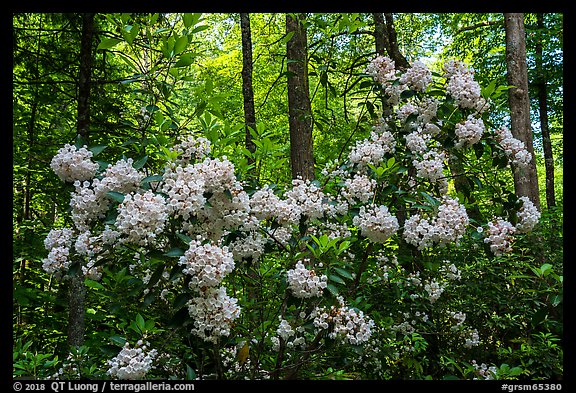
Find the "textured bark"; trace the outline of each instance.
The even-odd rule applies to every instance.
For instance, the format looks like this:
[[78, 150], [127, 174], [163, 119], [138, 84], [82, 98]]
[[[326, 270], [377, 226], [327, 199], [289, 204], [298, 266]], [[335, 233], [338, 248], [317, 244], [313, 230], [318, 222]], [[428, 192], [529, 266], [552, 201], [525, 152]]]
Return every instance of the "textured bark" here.
[[310, 104], [307, 64], [307, 40], [306, 29], [304, 25], [305, 16], [301, 13], [295, 18], [287, 13], [286, 18], [286, 34], [294, 33], [292, 37], [287, 44], [288, 94], [291, 161], [292, 178], [315, 179], [314, 169], [311, 102]]
[[383, 13], [373, 13], [374, 25], [374, 30], [375, 46], [377, 54], [383, 56], [390, 52], [389, 49], [388, 37], [386, 28], [386, 24]]
[[[77, 132], [87, 144], [89, 139], [90, 113], [90, 84], [92, 65], [92, 46], [94, 26], [94, 13], [86, 13], [82, 15], [83, 23], [81, 41], [78, 95], [77, 118]], [[79, 347], [84, 343], [85, 321], [85, 301], [86, 291], [82, 269], [80, 267], [69, 277], [69, 294], [68, 303], [69, 307], [68, 324], [68, 336], [67, 340], [69, 347]]]
[[90, 117], [90, 107], [89, 103], [90, 93], [90, 85], [92, 65], [92, 40], [94, 28], [94, 13], [85, 13], [81, 15], [83, 23], [82, 28], [80, 55], [80, 64], [78, 86], [78, 107], [77, 132], [84, 140], [88, 140]]
[[393, 17], [393, 13], [385, 13], [387, 40], [389, 45], [388, 52], [389, 56], [395, 63], [396, 69], [404, 70], [408, 69], [410, 65], [406, 58], [402, 54], [399, 49], [397, 39], [397, 34], [394, 26]]
[[526, 169], [513, 167], [515, 191], [517, 196], [527, 196], [540, 211], [540, 203], [537, 172], [533, 146], [533, 139], [530, 118], [530, 105], [528, 91], [528, 82], [526, 56], [525, 28], [522, 13], [504, 13], [504, 20], [506, 43], [507, 81], [514, 87], [508, 90], [508, 100], [510, 109], [511, 125], [511, 131], [514, 137], [522, 141], [529, 152], [532, 156], [532, 160]]
[[[245, 127], [245, 141], [246, 147], [251, 153], [255, 152], [256, 148], [251, 135], [249, 128], [256, 129], [256, 121], [252, 80], [253, 67], [252, 60], [252, 52], [251, 31], [249, 15], [248, 13], [240, 13], [240, 19], [242, 38], [243, 67], [242, 70], [242, 80]], [[254, 160], [251, 157], [248, 162], [253, 164]]]
[[[543, 53], [541, 37], [536, 41], [536, 63], [537, 79], [535, 83], [538, 93], [539, 113], [542, 136], [543, 149], [545, 162], [545, 170], [546, 178], [545, 182], [546, 188], [546, 200], [548, 208], [556, 206], [555, 200], [554, 177], [554, 162], [549, 129], [548, 116], [547, 93], [546, 75], [545, 75], [542, 64], [543, 62], [542, 57]], [[545, 30], [544, 17], [542, 13], [537, 13], [537, 26], [540, 32]]]

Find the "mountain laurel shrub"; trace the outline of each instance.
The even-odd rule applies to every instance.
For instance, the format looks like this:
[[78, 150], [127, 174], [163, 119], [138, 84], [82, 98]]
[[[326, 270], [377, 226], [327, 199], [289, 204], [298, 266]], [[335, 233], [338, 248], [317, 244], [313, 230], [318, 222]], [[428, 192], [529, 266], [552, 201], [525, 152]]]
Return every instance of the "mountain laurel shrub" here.
[[[484, 379], [558, 376], [561, 372], [558, 326], [552, 326], [561, 300], [561, 267], [541, 264], [527, 254], [517, 254], [515, 246], [539, 227], [540, 213], [529, 199], [515, 196], [492, 170], [506, 175], [509, 162], [519, 172], [532, 157], [505, 127], [495, 127], [490, 118], [490, 99], [503, 91], [491, 85], [483, 89], [474, 79], [474, 70], [461, 61], [450, 60], [436, 73], [419, 61], [401, 73], [389, 58], [378, 56], [370, 62], [363, 77], [377, 98], [364, 103], [374, 118], [366, 138], [357, 140], [340, 159], [326, 164], [316, 180], [294, 179], [288, 188], [268, 183], [255, 187], [238, 178], [234, 164], [225, 156], [214, 157], [210, 140], [192, 131], [169, 144], [148, 145], [155, 150], [141, 157], [97, 161], [106, 146], [85, 146], [81, 140], [60, 149], [50, 164], [52, 169], [71, 190], [69, 225], [51, 230], [45, 238], [44, 270], [58, 280], [81, 274], [88, 289], [86, 344], [40, 376], [47, 378], [95, 377], [121, 379], [167, 378], [182, 379]], [[545, 283], [556, 304], [544, 304], [539, 294], [517, 289]], [[546, 361], [538, 358], [543, 352], [552, 358]], [[549, 334], [539, 331], [544, 323]]]

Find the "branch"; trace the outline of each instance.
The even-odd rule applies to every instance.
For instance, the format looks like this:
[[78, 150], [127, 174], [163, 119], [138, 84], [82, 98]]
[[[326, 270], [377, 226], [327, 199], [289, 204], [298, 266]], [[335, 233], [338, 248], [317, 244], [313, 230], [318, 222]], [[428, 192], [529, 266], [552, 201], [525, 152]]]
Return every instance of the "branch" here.
[[485, 21], [477, 23], [473, 25], [462, 27], [456, 31], [455, 35], [459, 34], [465, 31], [475, 30], [475, 29], [494, 25], [498, 25], [503, 23], [503, 21], [499, 20], [497, 21]]

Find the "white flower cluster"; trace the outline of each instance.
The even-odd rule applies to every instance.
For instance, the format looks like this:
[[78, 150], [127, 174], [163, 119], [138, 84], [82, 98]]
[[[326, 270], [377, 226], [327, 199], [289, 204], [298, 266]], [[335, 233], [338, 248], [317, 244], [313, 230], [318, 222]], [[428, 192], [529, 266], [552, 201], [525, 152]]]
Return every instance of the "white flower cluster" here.
[[145, 175], [133, 167], [133, 159], [131, 158], [118, 160], [114, 165], [109, 164], [103, 174], [103, 177], [100, 182], [96, 182], [95, 178], [93, 186], [97, 195], [103, 195], [110, 191], [120, 192], [126, 194], [137, 190], [141, 181]]
[[229, 336], [231, 325], [235, 319], [239, 317], [240, 313], [240, 308], [237, 304], [237, 299], [226, 295], [226, 287], [210, 287], [203, 292], [201, 296], [193, 298], [188, 302], [188, 310], [190, 315], [194, 320], [191, 332], [206, 341], [213, 342], [217, 342], [219, 336]]
[[289, 322], [284, 319], [283, 320], [281, 316], [279, 316], [280, 322], [279, 326], [276, 331], [277, 335], [286, 341], [287, 341], [290, 337], [295, 335], [295, 332], [289, 323]]
[[437, 215], [430, 220], [421, 217], [420, 214], [415, 214], [405, 221], [403, 236], [408, 243], [417, 247], [421, 250], [427, 247], [431, 247], [435, 244], [441, 245], [445, 245], [449, 243], [458, 242], [465, 232], [469, 223], [469, 219], [465, 208], [457, 200], [445, 195], [438, 209]]
[[143, 194], [138, 193], [126, 194], [122, 203], [118, 205], [118, 215], [116, 219], [116, 227], [118, 231], [127, 237], [120, 239], [121, 241], [145, 246], [155, 242], [157, 235], [161, 234], [164, 229], [168, 216], [168, 208], [163, 197], [155, 194], [151, 191], [147, 191]]
[[366, 73], [371, 76], [377, 82], [383, 85], [387, 84], [390, 81], [394, 80], [396, 71], [394, 61], [388, 57], [379, 55], [372, 60], [368, 65], [366, 69]]
[[485, 243], [489, 244], [491, 250], [497, 257], [512, 250], [512, 244], [516, 230], [516, 228], [509, 222], [503, 219], [495, 219], [488, 223], [487, 235], [484, 239]]
[[435, 303], [439, 298], [443, 292], [445, 288], [444, 285], [442, 285], [435, 281], [429, 281], [431, 282], [427, 282], [424, 286], [425, 291], [428, 293], [428, 297], [431, 303]]
[[301, 326], [297, 326], [294, 330], [288, 321], [279, 316], [280, 323], [276, 331], [277, 336], [270, 337], [275, 351], [278, 351], [280, 347], [280, 342], [279, 338], [282, 338], [286, 344], [286, 346], [290, 348], [297, 347], [304, 349], [306, 342], [304, 335], [300, 336], [299, 337], [298, 333], [302, 333], [305, 329]]
[[167, 195], [167, 205], [171, 214], [175, 217], [181, 217], [186, 220], [195, 215], [206, 203], [204, 183], [204, 179], [202, 178], [195, 165], [187, 165], [185, 166], [178, 166], [173, 169], [171, 167], [166, 168], [163, 178], [162, 192]]
[[401, 106], [396, 109], [396, 116], [398, 120], [400, 120], [401, 124], [405, 124], [407, 120], [410, 115], [418, 115], [419, 111], [419, 108], [410, 102], [407, 102]]
[[480, 342], [480, 338], [478, 333], [476, 329], [474, 329], [466, 332], [464, 335], [465, 342], [464, 345], [466, 348], [470, 348], [474, 346], [477, 346]]
[[90, 179], [94, 177], [98, 171], [99, 165], [91, 161], [93, 153], [84, 146], [78, 150], [75, 145], [65, 144], [64, 147], [60, 148], [57, 153], [52, 159], [50, 165], [51, 169], [55, 172], [62, 181], [67, 182], [82, 181]]
[[369, 164], [377, 166], [381, 163], [386, 153], [394, 153], [396, 144], [394, 137], [391, 132], [387, 131], [378, 132], [372, 131], [369, 139], [358, 141], [349, 154], [348, 157], [351, 163], [358, 165], [359, 169], [367, 169]]
[[466, 314], [461, 312], [448, 311], [448, 315], [457, 323], [450, 328], [453, 330], [458, 330], [464, 323], [466, 319]]
[[197, 240], [192, 240], [184, 255], [179, 258], [179, 264], [184, 266], [183, 273], [191, 276], [189, 286], [197, 290], [204, 290], [208, 287], [218, 286], [222, 282], [223, 278], [231, 272], [235, 266], [232, 254], [226, 246], [220, 247], [208, 243], [204, 244]]
[[[71, 194], [70, 204], [72, 212], [72, 219], [76, 227], [82, 232], [88, 230], [91, 222], [96, 219], [100, 219], [105, 217], [105, 214], [110, 205], [110, 200], [104, 197], [105, 194], [98, 192], [94, 189], [89, 181], [75, 181], [74, 183], [75, 191]], [[98, 182], [98, 179], [94, 179], [94, 182]]]
[[294, 296], [298, 298], [309, 298], [318, 296], [322, 296], [323, 289], [327, 287], [327, 276], [325, 275], [318, 276], [313, 269], [306, 269], [302, 261], [298, 261], [295, 266], [295, 268], [287, 271], [288, 286]]
[[531, 162], [532, 158], [531, 154], [527, 151], [523, 142], [513, 136], [510, 130], [504, 127], [496, 130], [496, 138], [505, 151], [505, 153], [508, 158], [512, 163], [521, 167], [525, 167]]
[[[498, 370], [496, 366], [492, 366], [488, 367], [485, 363], [480, 364], [479, 366], [475, 360], [472, 361], [472, 366], [474, 367], [474, 371], [481, 377], [485, 380], [494, 380], [497, 374]], [[476, 380], [479, 379], [475, 377], [472, 379]]]
[[435, 149], [431, 149], [422, 154], [421, 160], [415, 159], [413, 160], [413, 164], [416, 169], [416, 176], [427, 179], [431, 182], [436, 182], [440, 180], [444, 177], [444, 162], [446, 159], [446, 153]]
[[431, 83], [432, 81], [432, 73], [423, 62], [418, 60], [413, 62], [411, 66], [400, 78], [400, 83], [405, 85], [412, 90], [420, 92], [424, 92]]
[[224, 156], [222, 159], [214, 158], [216, 159], [206, 158], [200, 163], [196, 163], [195, 166], [198, 170], [198, 174], [204, 181], [205, 191], [212, 193], [221, 193], [234, 187], [237, 182], [236, 178], [234, 165]]
[[188, 135], [179, 143], [173, 146], [170, 150], [175, 151], [179, 153], [178, 160], [179, 163], [184, 164], [189, 163], [193, 160], [200, 160], [206, 157], [210, 154], [211, 150], [211, 144], [209, 140], [203, 137], [195, 137], [192, 135]]
[[75, 242], [74, 247], [75, 250], [78, 255], [87, 257], [87, 262], [86, 266], [82, 266], [82, 270], [85, 276], [94, 280], [99, 280], [101, 277], [101, 267], [94, 267], [96, 260], [94, 259], [96, 255], [100, 254], [103, 250], [101, 242], [101, 235], [92, 236], [89, 230], [78, 235]]
[[522, 200], [522, 206], [517, 213], [518, 221], [516, 225], [516, 229], [518, 233], [526, 233], [532, 231], [533, 229], [539, 221], [541, 214], [533, 203], [527, 196], [522, 196], [518, 199]]
[[448, 266], [449, 261], [444, 261], [445, 264], [441, 266], [440, 271], [442, 273], [446, 276], [445, 277], [451, 280], [460, 280], [461, 278], [461, 272], [453, 263], [449, 265]]
[[337, 297], [340, 307], [330, 306], [330, 308], [322, 307], [318, 307], [313, 310], [312, 317], [314, 318], [313, 323], [318, 330], [329, 329], [328, 336], [333, 339], [338, 339], [353, 345], [359, 345], [368, 341], [372, 333], [372, 329], [375, 325], [373, 320], [365, 317], [363, 311], [358, 311], [345, 305], [342, 297]]
[[358, 201], [363, 203], [367, 203], [373, 196], [377, 184], [375, 180], [368, 177], [368, 176], [360, 174], [356, 174], [351, 178], [345, 179], [344, 187], [342, 191], [342, 194], [347, 201], [351, 203]]
[[234, 260], [239, 261], [243, 259], [250, 259], [255, 262], [264, 252], [264, 248], [268, 240], [258, 231], [247, 231], [245, 236], [237, 238], [237, 239], [230, 243], [229, 248], [231, 250]]
[[469, 115], [467, 119], [460, 123], [456, 124], [455, 129], [455, 134], [458, 139], [455, 144], [455, 148], [462, 148], [467, 147], [479, 142], [485, 130], [485, 126], [483, 120], [480, 118], [476, 118], [472, 115]]
[[390, 213], [387, 206], [383, 205], [379, 206], [373, 205], [361, 206], [359, 210], [359, 214], [353, 218], [353, 224], [360, 228], [362, 235], [374, 242], [383, 243], [399, 229], [399, 224], [397, 218]]
[[481, 95], [481, 88], [478, 82], [474, 81], [474, 70], [464, 63], [459, 61], [450, 60], [444, 64], [444, 76], [447, 80], [446, 92], [455, 100], [456, 104], [462, 108], [474, 109], [478, 112], [482, 112], [488, 109], [488, 103]]
[[157, 350], [153, 349], [147, 352], [147, 345], [140, 340], [134, 348], [130, 348], [128, 341], [124, 346], [117, 356], [112, 359], [107, 361], [107, 365], [110, 367], [107, 372], [112, 378], [122, 380], [132, 380], [143, 379], [148, 371], [152, 368], [153, 361], [157, 354]]
[[428, 143], [431, 139], [431, 135], [419, 131], [415, 131], [405, 135], [406, 147], [413, 153], [424, 153], [428, 148]]
[[254, 193], [250, 200], [250, 205], [251, 213], [260, 220], [271, 220], [275, 219], [281, 226], [290, 226], [298, 223], [301, 213], [301, 209], [297, 206], [293, 204], [288, 200], [284, 200], [275, 194], [273, 190], [267, 185]]
[[324, 202], [325, 196], [321, 189], [313, 182], [309, 180], [298, 179], [292, 179], [292, 188], [285, 193], [285, 195], [292, 205], [297, 207], [302, 215], [312, 219], [317, 218], [321, 218], [324, 214], [328, 206]]
[[418, 104], [418, 112], [417, 123], [425, 128], [424, 132], [435, 134], [440, 130], [438, 128], [432, 121], [437, 114], [437, 110], [440, 102], [437, 98], [433, 97], [426, 96], [419, 99]]
[[69, 256], [73, 238], [73, 231], [69, 228], [63, 228], [59, 229], [53, 229], [49, 232], [44, 240], [44, 246], [49, 252], [48, 256], [42, 260], [42, 264], [43, 270], [50, 274], [59, 274], [67, 270], [71, 262]]

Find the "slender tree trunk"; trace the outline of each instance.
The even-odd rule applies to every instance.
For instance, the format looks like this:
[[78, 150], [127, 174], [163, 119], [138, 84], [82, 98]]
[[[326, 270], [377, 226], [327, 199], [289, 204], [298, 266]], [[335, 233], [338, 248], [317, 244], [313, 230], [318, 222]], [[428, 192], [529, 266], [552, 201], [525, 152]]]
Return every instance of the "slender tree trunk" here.
[[374, 34], [376, 51], [378, 55], [383, 56], [390, 52], [390, 46], [388, 41], [388, 37], [386, 24], [383, 13], [373, 13], [374, 25]]
[[547, 94], [547, 89], [546, 76], [543, 67], [543, 58], [542, 37], [541, 35], [545, 28], [544, 21], [544, 17], [542, 13], [537, 13], [537, 27], [540, 35], [536, 42], [536, 63], [537, 79], [535, 83], [538, 91], [539, 113], [542, 136], [543, 149], [545, 162], [546, 186], [546, 200], [548, 209], [556, 206], [555, 200], [554, 177], [554, 162], [550, 136], [548, 117]]
[[504, 13], [504, 20], [506, 44], [507, 77], [509, 85], [515, 86], [508, 90], [508, 100], [510, 108], [511, 126], [511, 131], [514, 137], [522, 141], [532, 157], [530, 164], [525, 170], [521, 168], [513, 168], [514, 176], [515, 192], [517, 196], [527, 196], [540, 211], [540, 203], [537, 172], [533, 144], [533, 139], [530, 118], [530, 104], [528, 92], [528, 84], [524, 19], [524, 13]]
[[[244, 115], [245, 123], [245, 141], [246, 147], [251, 153], [255, 152], [256, 148], [250, 132], [250, 128], [255, 130], [256, 126], [256, 121], [252, 80], [253, 67], [252, 60], [252, 50], [251, 31], [249, 15], [248, 13], [240, 13], [240, 19], [242, 38], [243, 67], [242, 70]], [[251, 156], [248, 161], [250, 164], [254, 162], [254, 160]]]
[[[90, 95], [90, 87], [92, 56], [92, 40], [94, 28], [94, 13], [86, 13], [81, 15], [83, 22], [82, 29], [80, 58], [78, 96], [78, 108], [77, 132], [87, 144], [89, 139], [90, 111], [89, 101]], [[84, 284], [83, 270], [79, 267], [74, 274], [71, 275], [69, 283], [69, 296], [68, 343], [69, 347], [79, 347], [84, 343], [85, 321], [85, 306], [86, 288]]]
[[400, 51], [398, 45], [397, 38], [397, 34], [394, 25], [393, 13], [385, 13], [387, 40], [390, 48], [387, 48], [389, 56], [395, 63], [396, 69], [405, 70], [409, 68], [410, 64]]
[[295, 17], [287, 13], [286, 18], [286, 34], [294, 33], [292, 37], [287, 44], [288, 94], [291, 159], [292, 178], [315, 179], [314, 168], [312, 126], [312, 118], [307, 67], [307, 40], [306, 29], [304, 25], [305, 15], [301, 14]]

